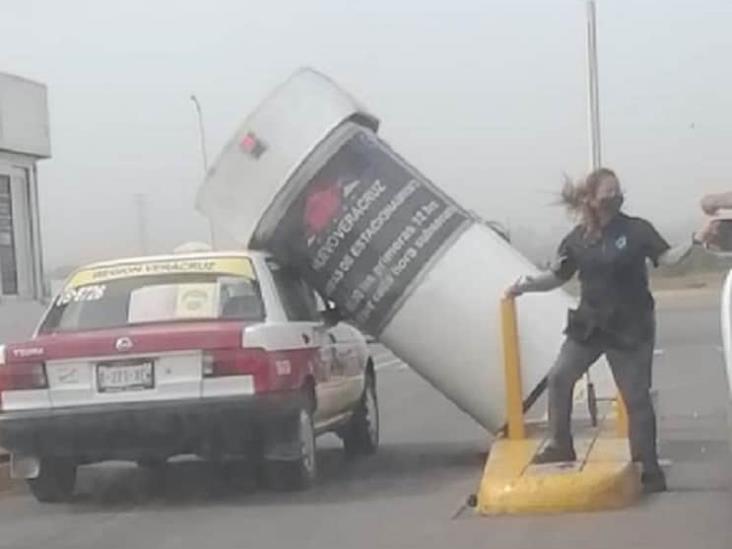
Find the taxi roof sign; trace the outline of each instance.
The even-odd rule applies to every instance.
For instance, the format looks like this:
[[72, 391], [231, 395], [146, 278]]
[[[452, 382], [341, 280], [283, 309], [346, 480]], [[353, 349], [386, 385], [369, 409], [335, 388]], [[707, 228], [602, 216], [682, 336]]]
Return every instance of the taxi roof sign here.
[[173, 274], [220, 274], [246, 277], [252, 279], [256, 278], [250, 258], [238, 256], [240, 257], [208, 257], [161, 260], [157, 259], [132, 261], [113, 265], [103, 265], [86, 268], [76, 272], [69, 280], [67, 287], [75, 287], [133, 277]]

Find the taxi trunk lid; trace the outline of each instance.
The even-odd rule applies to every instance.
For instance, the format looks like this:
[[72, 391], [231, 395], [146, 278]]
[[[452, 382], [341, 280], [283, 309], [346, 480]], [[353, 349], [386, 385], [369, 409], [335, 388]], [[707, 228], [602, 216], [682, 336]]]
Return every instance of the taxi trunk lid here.
[[149, 401], [183, 400], [201, 398], [203, 389], [203, 353], [211, 350], [240, 347], [245, 323], [237, 321], [208, 321], [167, 323], [133, 326], [120, 329], [65, 333], [43, 334], [25, 344], [10, 346], [6, 351], [7, 362], [18, 366], [45, 363], [47, 388], [27, 391], [5, 391], [2, 398], [4, 410], [42, 408], [55, 408]]

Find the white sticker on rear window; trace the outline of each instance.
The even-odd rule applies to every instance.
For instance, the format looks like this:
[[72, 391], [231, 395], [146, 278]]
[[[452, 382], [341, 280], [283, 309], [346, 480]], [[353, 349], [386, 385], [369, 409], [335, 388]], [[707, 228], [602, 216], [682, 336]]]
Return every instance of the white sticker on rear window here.
[[58, 306], [63, 306], [70, 303], [95, 301], [99, 300], [104, 296], [106, 289], [106, 285], [92, 285], [78, 288], [68, 288], [61, 293], [58, 298], [56, 304]]

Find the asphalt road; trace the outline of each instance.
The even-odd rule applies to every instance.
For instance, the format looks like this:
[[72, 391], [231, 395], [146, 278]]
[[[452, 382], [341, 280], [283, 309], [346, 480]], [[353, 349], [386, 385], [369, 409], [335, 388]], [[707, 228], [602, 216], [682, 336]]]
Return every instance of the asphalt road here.
[[408, 369], [384, 355], [378, 377], [382, 415], [382, 446], [376, 456], [353, 462], [344, 460], [336, 438], [320, 439], [320, 483], [308, 492], [291, 495], [223, 484], [204, 464], [192, 462], [172, 464], [166, 488], [159, 488], [147, 474], [123, 463], [82, 468], [76, 501], [62, 505], [40, 505], [25, 493], [0, 496], [0, 547], [73, 549], [154, 548], [324, 548], [481, 547], [561, 549], [573, 548], [594, 549], [626, 547], [719, 549], [732, 547], [732, 456], [727, 443], [725, 378], [722, 370], [717, 313], [711, 308], [686, 307], [661, 312], [655, 382], [660, 394], [661, 454], [672, 462], [668, 470], [671, 492], [647, 498], [631, 508], [614, 512], [526, 518], [480, 518], [460, 509], [467, 495], [475, 490], [490, 441], [478, 427]]

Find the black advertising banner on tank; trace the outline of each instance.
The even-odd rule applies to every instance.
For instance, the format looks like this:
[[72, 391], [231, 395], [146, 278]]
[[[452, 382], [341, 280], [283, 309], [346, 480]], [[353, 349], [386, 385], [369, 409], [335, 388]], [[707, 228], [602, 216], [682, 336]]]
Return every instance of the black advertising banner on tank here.
[[410, 290], [410, 286], [448, 242], [469, 224], [469, 216], [453, 201], [391, 151], [369, 130], [359, 130], [346, 141], [299, 191], [264, 244], [273, 254], [297, 268], [306, 279], [327, 298], [337, 304], [344, 314], [366, 332], [378, 335]]

